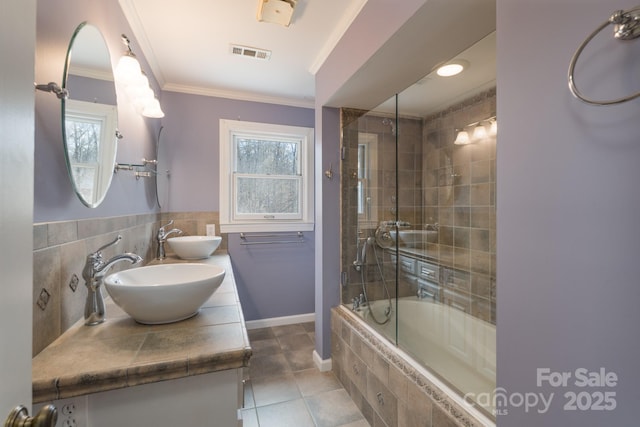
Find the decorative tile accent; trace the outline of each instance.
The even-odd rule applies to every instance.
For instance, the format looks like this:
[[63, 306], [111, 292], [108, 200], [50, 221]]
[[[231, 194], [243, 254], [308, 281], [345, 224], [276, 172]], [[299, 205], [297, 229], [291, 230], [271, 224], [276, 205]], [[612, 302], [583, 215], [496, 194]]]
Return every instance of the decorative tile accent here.
[[43, 288], [40, 293], [39, 296], [37, 303], [41, 310], [45, 310], [48, 303], [50, 299], [51, 295], [47, 290]]
[[76, 292], [79, 282], [79, 280], [78, 276], [74, 273], [71, 278], [68, 285], [69, 285], [69, 288], [74, 292]]
[[[85, 293], [78, 289], [86, 255], [114, 238], [119, 233], [123, 238], [117, 249], [117, 252], [134, 252], [143, 257], [145, 264], [155, 259], [155, 231], [166, 218], [176, 218], [189, 234], [204, 234], [206, 223], [219, 223], [219, 212], [183, 212], [181, 213], [153, 213], [113, 217], [39, 223], [33, 225], [34, 253], [33, 298], [42, 311], [35, 310], [33, 318], [33, 355], [36, 355], [68, 329], [83, 316]], [[47, 295], [37, 292], [44, 282], [48, 284]], [[112, 273], [127, 267], [123, 264], [114, 266]], [[226, 234], [219, 250], [223, 251], [226, 247]], [[48, 302], [52, 303], [45, 312]], [[108, 252], [111, 256], [116, 252]]]

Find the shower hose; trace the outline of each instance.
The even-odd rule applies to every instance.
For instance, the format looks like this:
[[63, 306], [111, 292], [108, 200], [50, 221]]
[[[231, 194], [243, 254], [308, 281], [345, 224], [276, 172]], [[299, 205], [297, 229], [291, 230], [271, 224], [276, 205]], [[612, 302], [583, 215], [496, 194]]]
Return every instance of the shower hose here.
[[[380, 239], [376, 238], [374, 243], [372, 245], [378, 271], [382, 280], [383, 288], [388, 300], [388, 305], [384, 312], [385, 319], [381, 321], [377, 319], [371, 306], [371, 303], [367, 294], [367, 287], [364, 278], [364, 268], [359, 269], [361, 277], [363, 294], [365, 299], [367, 302], [368, 311], [371, 317], [376, 324], [381, 325], [388, 323], [391, 318], [392, 306], [391, 296], [389, 291], [387, 285], [377, 253], [376, 246], [380, 243]], [[376, 234], [378, 234], [380, 230], [376, 230]]]

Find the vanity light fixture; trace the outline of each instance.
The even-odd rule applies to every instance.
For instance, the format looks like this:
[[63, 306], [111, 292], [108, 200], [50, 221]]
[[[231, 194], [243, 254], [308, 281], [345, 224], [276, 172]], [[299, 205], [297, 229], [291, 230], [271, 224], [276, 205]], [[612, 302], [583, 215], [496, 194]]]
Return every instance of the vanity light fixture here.
[[471, 138], [475, 141], [478, 141], [483, 139], [487, 137], [487, 131], [485, 126], [483, 122], [479, 122], [474, 128], [473, 133], [473, 137]]
[[[491, 137], [495, 137], [497, 133], [497, 120], [496, 116], [492, 116], [492, 117], [476, 122], [471, 123], [459, 129], [456, 129], [457, 134], [453, 144], [457, 145], [464, 145], [481, 141]], [[471, 137], [466, 129], [472, 129]], [[489, 129], [487, 131], [487, 125], [489, 125]]]
[[459, 129], [458, 131], [457, 129], [457, 134], [456, 138], [454, 142], [455, 145], [465, 145], [470, 143], [471, 141], [468, 132], [463, 129]]
[[124, 86], [125, 92], [138, 112], [146, 117], [159, 118], [164, 117], [162, 110], [153, 90], [150, 86], [148, 79], [142, 70], [138, 61], [130, 46], [130, 41], [126, 35], [122, 34], [122, 40], [127, 49], [119, 60], [115, 70], [115, 79]]

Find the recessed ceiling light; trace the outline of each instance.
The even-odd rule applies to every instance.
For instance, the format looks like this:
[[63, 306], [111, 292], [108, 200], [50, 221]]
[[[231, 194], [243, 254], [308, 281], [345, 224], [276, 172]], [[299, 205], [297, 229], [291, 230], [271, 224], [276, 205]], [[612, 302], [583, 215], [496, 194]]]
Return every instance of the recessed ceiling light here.
[[442, 77], [449, 77], [454, 76], [461, 73], [468, 66], [468, 62], [461, 60], [457, 60], [445, 64], [439, 67], [436, 71], [437, 74]]

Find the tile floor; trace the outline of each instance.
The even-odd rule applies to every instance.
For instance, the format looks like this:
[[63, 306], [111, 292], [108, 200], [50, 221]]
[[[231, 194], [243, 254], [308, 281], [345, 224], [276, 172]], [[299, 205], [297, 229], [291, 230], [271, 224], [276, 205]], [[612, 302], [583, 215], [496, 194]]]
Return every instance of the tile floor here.
[[248, 334], [253, 351], [245, 385], [245, 402], [243, 412], [244, 427], [369, 427], [368, 423], [332, 372], [319, 372], [312, 360], [312, 354], [314, 347], [314, 323], [306, 323], [248, 330]]

